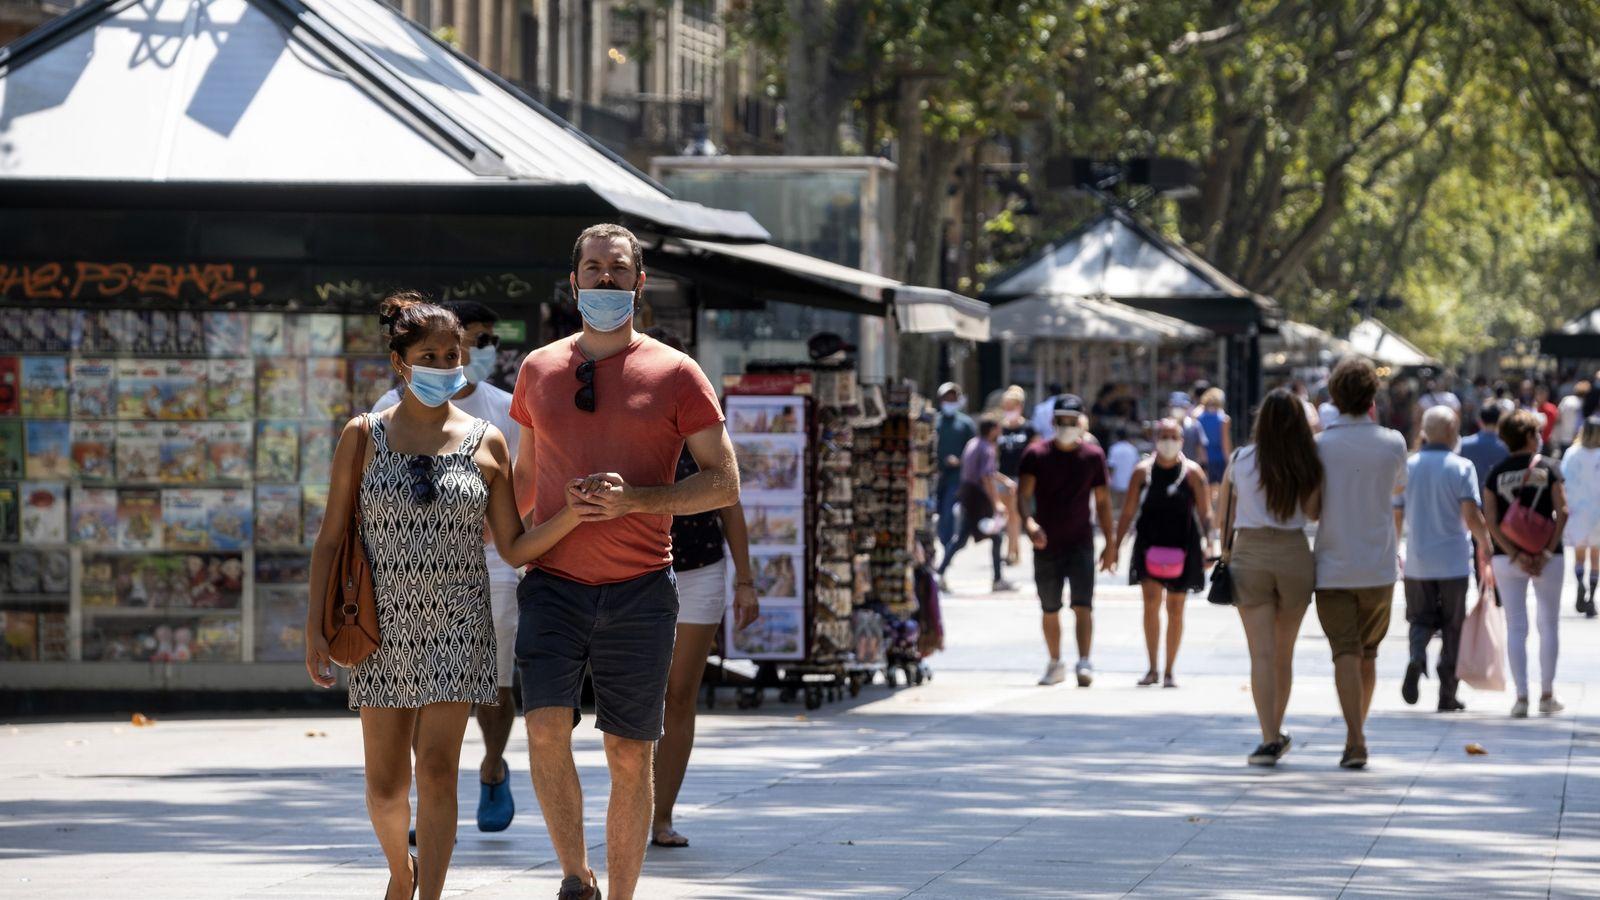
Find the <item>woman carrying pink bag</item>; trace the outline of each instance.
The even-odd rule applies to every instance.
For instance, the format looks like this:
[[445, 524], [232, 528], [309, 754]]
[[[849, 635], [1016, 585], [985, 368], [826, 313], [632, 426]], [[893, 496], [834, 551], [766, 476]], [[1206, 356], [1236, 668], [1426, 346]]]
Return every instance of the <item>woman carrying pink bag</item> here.
[[1559, 609], [1564, 576], [1562, 538], [1567, 516], [1563, 477], [1557, 463], [1536, 453], [1540, 445], [1540, 423], [1533, 413], [1519, 409], [1501, 421], [1498, 434], [1512, 454], [1493, 468], [1486, 479], [1485, 512], [1494, 544], [1493, 570], [1507, 625], [1507, 650], [1518, 697], [1510, 715], [1524, 719], [1529, 713], [1526, 643], [1530, 629], [1527, 596], [1531, 587], [1535, 600], [1535, 617], [1540, 643], [1541, 692], [1538, 707], [1540, 714], [1552, 715], [1565, 708], [1552, 694], [1559, 648]]
[[1506, 684], [1506, 624], [1504, 611], [1497, 599], [1493, 571], [1486, 568], [1480, 575], [1480, 591], [1477, 603], [1468, 614], [1462, 627], [1455, 671], [1457, 679], [1479, 691], [1492, 692], [1504, 691]]
[[[1130, 570], [1130, 583], [1142, 587], [1144, 602], [1144, 628], [1150, 668], [1138, 684], [1145, 687], [1161, 682], [1167, 689], [1176, 687], [1173, 670], [1183, 628], [1183, 612], [1187, 593], [1205, 589], [1203, 542], [1209, 544], [1211, 509], [1204, 468], [1182, 455], [1182, 425], [1174, 418], [1163, 419], [1156, 426], [1156, 455], [1141, 462], [1134, 471], [1119, 519], [1114, 547], [1119, 547], [1131, 526], [1136, 533]], [[1167, 640], [1164, 677], [1158, 674], [1158, 652], [1160, 644], [1160, 614], [1164, 595], [1168, 617]]]

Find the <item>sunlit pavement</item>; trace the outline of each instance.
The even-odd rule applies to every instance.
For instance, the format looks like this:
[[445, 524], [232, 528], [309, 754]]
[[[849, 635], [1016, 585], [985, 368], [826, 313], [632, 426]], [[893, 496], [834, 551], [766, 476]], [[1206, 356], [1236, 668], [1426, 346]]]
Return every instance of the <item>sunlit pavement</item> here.
[[[1436, 684], [1424, 681], [1422, 703], [1408, 708], [1398, 696], [1404, 661], [1403, 603], [1379, 661], [1381, 680], [1369, 729], [1371, 768], [1351, 773], [1335, 766], [1343, 743], [1327, 650], [1313, 613], [1304, 627], [1289, 723], [1295, 748], [1276, 770], [1248, 769], [1243, 757], [1259, 741], [1248, 692], [1243, 641], [1235, 612], [1192, 598], [1175, 690], [1134, 686], [1145, 665], [1139, 601], [1122, 577], [1101, 576], [1093, 688], [1035, 686], [1044, 663], [1033, 593], [988, 594], [987, 553], [974, 547], [957, 560], [945, 608], [949, 650], [931, 661], [937, 677], [918, 689], [868, 688], [857, 701], [811, 712], [770, 698], [759, 711], [720, 710], [700, 718], [698, 747], [677, 817], [693, 848], [650, 851], [639, 898], [875, 897], [962, 898], [1115, 896], [1344, 897], [1414, 894], [1448, 897], [1597, 896], [1600, 884], [1600, 620], [1583, 620], [1563, 603], [1559, 693], [1568, 711], [1554, 718], [1508, 719], [1512, 696], [1462, 691], [1470, 711], [1448, 717], [1433, 712]], [[357, 721], [336, 717], [163, 719], [147, 729], [113, 721], [12, 724], [0, 731], [0, 897], [58, 898], [381, 897], [387, 875], [364, 814]], [[469, 727], [461, 788], [462, 826], [446, 897], [553, 898], [560, 878], [527, 779], [526, 740], [512, 738], [517, 819], [506, 833], [483, 835], [473, 825], [478, 737]], [[594, 866], [602, 871], [606, 777], [597, 734], [587, 720], [576, 736], [589, 807]], [[1011, 577], [1030, 586], [1026, 561]], [[1466, 755], [1472, 741], [1488, 755]]]

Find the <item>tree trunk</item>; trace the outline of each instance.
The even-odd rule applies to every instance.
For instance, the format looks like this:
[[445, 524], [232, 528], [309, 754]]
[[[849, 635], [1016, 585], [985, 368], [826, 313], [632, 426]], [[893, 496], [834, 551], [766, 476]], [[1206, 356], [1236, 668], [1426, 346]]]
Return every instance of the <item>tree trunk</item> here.
[[786, 0], [789, 35], [785, 66], [785, 124], [784, 147], [786, 155], [819, 156], [838, 155], [840, 148], [840, 125], [843, 114], [863, 80], [859, 60], [852, 60], [861, 52], [865, 37], [863, 24], [864, 0]]

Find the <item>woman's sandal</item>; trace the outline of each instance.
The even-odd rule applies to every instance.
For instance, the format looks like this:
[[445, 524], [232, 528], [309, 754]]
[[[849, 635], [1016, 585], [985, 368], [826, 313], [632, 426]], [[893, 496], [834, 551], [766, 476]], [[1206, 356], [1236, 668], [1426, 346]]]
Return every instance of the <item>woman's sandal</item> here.
[[664, 830], [652, 830], [651, 846], [671, 849], [682, 849], [690, 846], [688, 839], [670, 827]]
[[[416, 855], [408, 855], [409, 865], [411, 874], [412, 886], [411, 890], [407, 896], [415, 898], [419, 887], [419, 877], [417, 859]], [[387, 900], [389, 893], [388, 887], [392, 885], [392, 875], [388, 886], [386, 884], [385, 896], [385, 900]]]
[[1178, 686], [1172, 674], [1168, 673], [1164, 676], [1163, 683], [1163, 688], [1175, 688]]
[[1139, 686], [1152, 686], [1158, 683], [1161, 679], [1155, 670], [1151, 670], [1136, 684]]

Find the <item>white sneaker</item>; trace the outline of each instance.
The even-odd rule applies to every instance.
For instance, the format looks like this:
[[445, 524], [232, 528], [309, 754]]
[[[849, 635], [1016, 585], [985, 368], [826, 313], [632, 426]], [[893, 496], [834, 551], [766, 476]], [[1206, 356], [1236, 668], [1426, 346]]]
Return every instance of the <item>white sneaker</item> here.
[[1050, 686], [1062, 683], [1065, 679], [1065, 664], [1059, 660], [1051, 660], [1048, 665], [1043, 675], [1037, 683], [1041, 686]]
[[1539, 712], [1543, 715], [1553, 715], [1564, 711], [1564, 704], [1552, 697], [1550, 698], [1542, 698], [1539, 702]]
[[1512, 707], [1511, 714], [1511, 718], [1528, 718], [1529, 704], [1527, 698], [1519, 698]]
[[1084, 659], [1079, 661], [1076, 665], [1075, 670], [1077, 681], [1079, 687], [1088, 687], [1093, 683], [1094, 673], [1092, 666], [1088, 660]]

